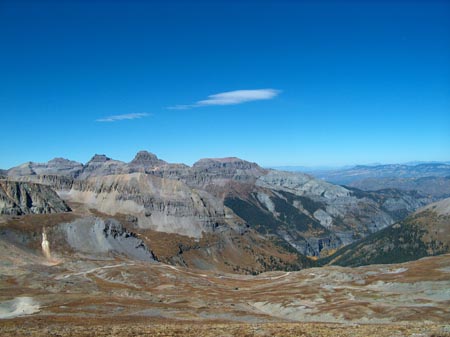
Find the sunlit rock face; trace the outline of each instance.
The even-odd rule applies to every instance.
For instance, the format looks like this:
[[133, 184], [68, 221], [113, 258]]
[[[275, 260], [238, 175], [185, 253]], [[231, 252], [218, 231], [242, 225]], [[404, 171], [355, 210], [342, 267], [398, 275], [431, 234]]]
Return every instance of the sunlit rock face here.
[[66, 193], [65, 197], [73, 201], [84, 203], [105, 213], [113, 215], [117, 213], [132, 214], [138, 218], [138, 225], [142, 228], [148, 228], [171, 233], [176, 233], [196, 237], [201, 237], [203, 232], [212, 232], [221, 226], [226, 225], [226, 213], [222, 202], [205, 191], [192, 189], [183, 182], [140, 173], [119, 175], [112, 175], [76, 181], [71, 190]]

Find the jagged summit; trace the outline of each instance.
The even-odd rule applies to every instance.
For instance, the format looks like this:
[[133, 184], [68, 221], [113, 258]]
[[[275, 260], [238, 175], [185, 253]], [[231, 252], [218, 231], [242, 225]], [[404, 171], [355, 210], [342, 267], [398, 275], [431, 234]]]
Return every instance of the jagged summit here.
[[167, 164], [166, 162], [160, 159], [154, 154], [144, 150], [138, 152], [134, 158], [129, 164], [131, 167], [136, 168], [136, 167], [145, 169], [150, 168], [152, 168]]
[[91, 176], [100, 176], [125, 173], [127, 164], [123, 162], [112, 159], [103, 154], [99, 155], [100, 154], [95, 154], [88, 163], [84, 166], [82, 171], [78, 178], [81, 179], [85, 179]]

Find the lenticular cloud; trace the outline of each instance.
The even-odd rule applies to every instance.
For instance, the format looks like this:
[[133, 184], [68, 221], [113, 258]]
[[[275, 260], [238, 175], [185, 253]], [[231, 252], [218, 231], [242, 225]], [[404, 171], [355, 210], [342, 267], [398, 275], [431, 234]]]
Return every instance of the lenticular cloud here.
[[281, 91], [274, 89], [257, 89], [253, 90], [237, 90], [233, 91], [225, 92], [209, 95], [207, 99], [198, 101], [196, 103], [188, 105], [177, 105], [173, 107], [170, 107], [170, 109], [188, 109], [198, 107], [210, 106], [214, 106], [233, 105], [240, 104], [252, 101], [262, 100], [266, 100], [271, 99], [277, 96]]
[[131, 113], [129, 114], [115, 115], [102, 118], [95, 120], [98, 122], [111, 122], [123, 120], [128, 120], [137, 119], [145, 117], [149, 115], [148, 113]]

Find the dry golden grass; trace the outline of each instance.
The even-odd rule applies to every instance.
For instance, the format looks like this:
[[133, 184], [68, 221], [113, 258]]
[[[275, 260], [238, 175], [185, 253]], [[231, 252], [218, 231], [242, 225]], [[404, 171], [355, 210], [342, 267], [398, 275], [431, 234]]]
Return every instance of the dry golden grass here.
[[82, 324], [74, 322], [68, 323], [47, 321], [43, 319], [39, 321], [32, 320], [25, 322], [9, 322], [5, 324], [0, 324], [0, 334], [5, 337], [29, 336], [38, 337], [65, 336], [69, 337], [114, 336], [128, 337], [147, 336], [213, 337], [224, 336], [249, 337], [262, 336], [284, 337], [288, 336], [315, 337], [353, 337], [357, 336], [368, 337], [381, 337], [385, 336], [400, 337], [406, 336], [425, 337], [450, 337], [448, 327], [436, 325], [354, 325], [310, 323], [275, 323], [253, 324], [220, 323], [208, 322], [198, 323], [144, 322], [140, 321], [124, 322], [111, 321], [107, 322], [97, 322], [93, 320], [87, 320]]

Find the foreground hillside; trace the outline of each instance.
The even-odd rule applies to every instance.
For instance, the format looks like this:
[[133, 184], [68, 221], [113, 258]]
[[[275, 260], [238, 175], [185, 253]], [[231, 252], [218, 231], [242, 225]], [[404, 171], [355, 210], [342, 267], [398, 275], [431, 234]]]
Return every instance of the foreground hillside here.
[[[397, 265], [378, 265], [356, 268], [329, 267], [307, 269], [296, 272], [274, 272], [251, 276], [190, 269], [155, 262], [142, 242], [128, 245], [126, 240], [138, 240], [127, 232], [115, 227], [116, 231], [109, 227], [107, 240], [100, 239], [102, 245], [73, 241], [64, 249], [59, 249], [52, 244], [39, 246], [25, 245], [11, 234], [2, 236], [0, 242], [3, 257], [0, 263], [0, 332], [2, 336], [23, 335], [46, 336], [51, 334], [65, 336], [110, 335], [131, 336], [135, 335], [198, 336], [226, 335], [239, 336], [267, 335], [362, 336], [448, 336], [450, 311], [450, 255], [443, 255]], [[142, 247], [143, 258], [137, 258], [129, 247]], [[49, 255], [42, 251], [45, 246], [49, 248]], [[62, 234], [72, 231], [68, 225]]]
[[321, 261], [343, 266], [356, 266], [383, 263], [396, 263], [409, 261], [418, 259], [422, 257], [448, 253], [450, 252], [450, 198], [448, 198], [427, 206], [401, 221], [367, 237], [364, 239], [343, 248], [331, 256]]

